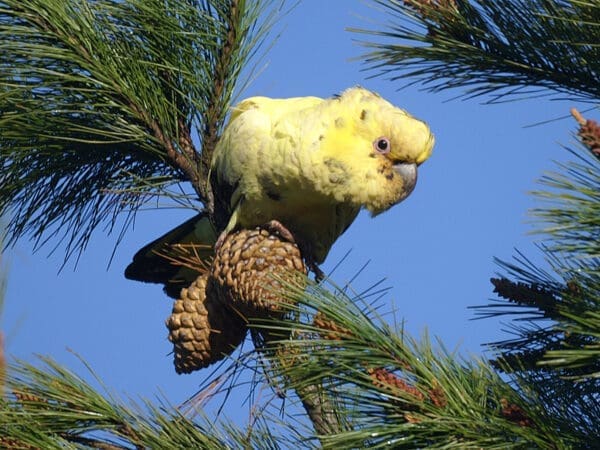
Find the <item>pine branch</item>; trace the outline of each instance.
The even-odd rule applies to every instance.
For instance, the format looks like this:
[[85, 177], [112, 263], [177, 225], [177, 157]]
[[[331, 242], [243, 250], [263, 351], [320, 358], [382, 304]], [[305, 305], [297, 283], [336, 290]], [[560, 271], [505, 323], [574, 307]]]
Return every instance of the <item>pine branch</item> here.
[[[188, 182], [196, 192], [187, 202], [199, 199], [207, 208], [213, 204], [207, 168], [215, 141], [221, 129], [241, 72], [258, 49], [275, 15], [265, 10], [270, 2], [247, 2], [239, 0], [130, 0], [126, 2], [107, 0], [1, 0], [0, 5], [0, 142], [2, 171], [0, 175], [0, 212], [9, 211], [8, 244], [23, 236], [31, 236], [39, 246], [51, 239], [67, 243], [66, 258], [84, 249], [93, 230], [103, 222], [111, 232], [124, 211], [123, 227], [127, 227], [136, 211], [150, 198], [165, 194], [165, 185]], [[194, 136], [204, 139], [198, 148]]]
[[[435, 92], [450, 88], [463, 88], [463, 97], [488, 95], [491, 101], [541, 93], [567, 95], [570, 99], [596, 102], [600, 95], [597, 81], [599, 73], [600, 6], [597, 2], [537, 0], [533, 1], [507, 0], [495, 1], [469, 0], [375, 0], [393, 19], [385, 31], [354, 30], [379, 38], [383, 42], [365, 43], [372, 50], [366, 57], [367, 64], [393, 80], [408, 79], [408, 84], [421, 82], [427, 90]], [[571, 151], [577, 160], [559, 167], [560, 172], [546, 175], [542, 180], [547, 190], [534, 193], [546, 203], [533, 212], [542, 224], [541, 231], [547, 238], [542, 248], [552, 274], [545, 273], [521, 255], [516, 264], [500, 264], [515, 281], [504, 278], [494, 281], [497, 293], [509, 301], [479, 307], [480, 315], [488, 317], [509, 314], [516, 318], [511, 328], [518, 338], [490, 344], [500, 357], [494, 364], [508, 371], [525, 373], [530, 370], [551, 377], [570, 376], [578, 380], [593, 379], [598, 375], [599, 348], [598, 297], [600, 283], [597, 278], [599, 263], [600, 198], [599, 157], [600, 129], [597, 122], [572, 111], [580, 126], [578, 133], [584, 151]]]
[[[584, 442], [584, 438], [576, 433], [555, 434], [557, 417], [547, 417], [528, 396], [521, 396], [494, 373], [493, 369], [480, 361], [462, 362], [456, 356], [434, 350], [426, 337], [419, 343], [400, 331], [393, 329], [359, 298], [350, 298], [340, 291], [330, 292], [319, 286], [312, 286], [308, 293], [296, 290], [293, 296], [299, 306], [292, 308], [292, 316], [299, 318], [284, 323], [277, 321], [270, 326], [281, 334], [287, 329], [292, 338], [273, 343], [272, 351], [275, 355], [273, 368], [281, 387], [299, 392], [310, 386], [322, 386], [323, 392], [333, 403], [341, 427], [337, 433], [318, 436], [324, 448], [356, 448], [392, 446], [396, 448], [500, 448], [526, 446], [537, 446], [547, 448], [568, 448], [572, 442]], [[262, 329], [270, 325], [261, 322]]]
[[333, 435], [341, 432], [342, 428], [336, 415], [336, 411], [331, 401], [318, 383], [313, 383], [299, 388], [296, 391], [308, 416], [312, 423], [316, 433], [321, 439], [326, 441], [326, 436]]
[[515, 318], [510, 328], [516, 338], [488, 344], [498, 354], [492, 364], [506, 372], [537, 375], [550, 390], [554, 384], [564, 391], [562, 379], [573, 380], [588, 387], [588, 392], [597, 391], [600, 368], [600, 284], [598, 277], [600, 265], [598, 239], [600, 232], [599, 210], [600, 168], [597, 152], [598, 131], [596, 122], [584, 119], [580, 113], [572, 111], [579, 125], [578, 136], [581, 143], [581, 150], [568, 149], [576, 160], [559, 166], [559, 170], [544, 176], [541, 181], [545, 189], [534, 193], [543, 204], [533, 211], [540, 223], [540, 233], [545, 239], [541, 249], [551, 272], [541, 271], [538, 266], [520, 255], [515, 264], [500, 262], [501, 266], [515, 282], [505, 278], [492, 280], [500, 297], [508, 299], [510, 303], [495, 303], [476, 308], [486, 317], [508, 314]]
[[[0, 443], [11, 448], [97, 448], [112, 449], [139, 448], [254, 448], [259, 437], [266, 443], [275, 441], [262, 424], [263, 417], [256, 417], [256, 426], [261, 436], [252, 436], [227, 422], [215, 423], [214, 418], [206, 417], [199, 413], [197, 420], [193, 421], [183, 416], [177, 409], [164, 405], [153, 405], [146, 401], [143, 407], [136, 405], [125, 405], [108, 392], [101, 393], [94, 389], [82, 378], [47, 358], [41, 358], [41, 368], [21, 362], [10, 365], [6, 382], [7, 396], [0, 401]], [[101, 383], [92, 372], [91, 376]]]
[[[341, 427], [318, 436], [324, 448], [357, 448], [391, 446], [395, 448], [592, 448], [589, 438], [598, 410], [584, 404], [585, 394], [574, 398], [563, 396], [558, 403], [548, 404], [548, 392], [518, 391], [502, 380], [482, 361], [462, 362], [457, 356], [434, 350], [426, 336], [418, 343], [404, 332], [392, 329], [361, 297], [351, 298], [335, 288], [332, 292], [313, 284], [307, 292], [291, 287], [290, 297], [301, 302], [290, 311], [296, 319], [269, 319], [259, 325], [261, 330], [272, 328], [272, 336], [290, 335], [262, 349], [271, 357], [269, 382], [279, 390], [278, 399], [291, 389], [301, 392], [321, 385], [319, 396], [324, 395], [330, 400]], [[267, 405], [253, 407], [254, 417], [246, 430], [201, 415], [192, 422], [182, 412], [162, 405], [127, 406], [115, 399], [113, 395], [96, 391], [81, 377], [44, 358], [40, 367], [18, 362], [10, 366], [6, 384], [8, 396], [0, 402], [0, 428], [4, 445], [41, 448], [161, 448], [167, 446], [171, 448], [278, 448], [284, 441], [292, 448], [314, 448], [311, 434], [290, 420], [283, 421], [264, 414]], [[253, 370], [249, 359], [238, 363]], [[553, 383], [553, 389], [565, 388]]]
[[[511, 304], [520, 307], [530, 308], [530, 311], [541, 319], [553, 319], [557, 318], [557, 305], [558, 301], [554, 292], [548, 290], [546, 286], [529, 283], [511, 281], [505, 278], [493, 278], [489, 281], [494, 285], [494, 293], [497, 293], [499, 297], [508, 300], [509, 304], [502, 302], [498, 306], [510, 307]], [[486, 308], [484, 311], [488, 313], [483, 317], [489, 317], [495, 315]], [[472, 309], [478, 309], [482, 307], [476, 307]], [[531, 320], [530, 316], [527, 320]]]
[[[599, 352], [600, 324], [598, 320], [598, 308], [600, 304], [597, 298], [598, 287], [589, 286], [588, 275], [573, 277], [578, 272], [571, 266], [567, 275], [571, 278], [558, 289], [556, 283], [550, 284], [545, 277], [536, 278], [536, 274], [527, 271], [521, 266], [504, 263], [502, 265], [519, 281], [515, 283], [506, 279], [496, 280], [496, 293], [513, 303], [499, 302], [476, 307], [481, 318], [495, 317], [501, 315], [511, 316], [513, 320], [509, 329], [516, 338], [486, 344], [499, 355], [491, 363], [496, 367], [505, 372], [541, 371], [547, 373], [549, 377], [556, 376], [565, 377], [578, 380], [589, 379], [593, 380], [600, 371], [600, 356]], [[553, 265], [558, 274], [565, 275], [564, 265]], [[588, 285], [584, 289], [578, 280], [586, 279]], [[593, 272], [588, 265], [584, 265], [586, 272]], [[555, 256], [551, 259], [557, 264], [559, 260]], [[529, 284], [530, 279], [537, 279], [533, 283]]]
[[[205, 117], [204, 126], [202, 132], [203, 152], [199, 169], [202, 179], [208, 181], [213, 152], [217, 144], [219, 131], [222, 126], [226, 111], [226, 107], [223, 103], [223, 94], [227, 87], [225, 85], [228, 81], [228, 75], [236, 72], [231, 68], [235, 49], [237, 29], [242, 17], [243, 12], [238, 1], [232, 1], [227, 12], [225, 40], [222, 44], [215, 63], [215, 76], [212, 90], [209, 94]], [[206, 182], [201, 188], [206, 199], [206, 207], [211, 215], [215, 213], [214, 200], [210, 183]]]
[[596, 81], [600, 76], [600, 51], [597, 44], [600, 40], [600, 31], [597, 25], [600, 18], [600, 7], [596, 2], [540, 0], [528, 1], [521, 0], [477, 1], [461, 0], [375, 0], [374, 2], [394, 18], [383, 30], [351, 30], [371, 36], [371, 40], [363, 44], [371, 50], [364, 57], [366, 64], [377, 73], [394, 81], [407, 80], [406, 84], [421, 83], [426, 90], [434, 92], [458, 88], [463, 90], [460, 96], [470, 97], [490, 95], [491, 102], [514, 97], [525, 97], [540, 94], [565, 94], [574, 99], [595, 102], [600, 95], [600, 89]]

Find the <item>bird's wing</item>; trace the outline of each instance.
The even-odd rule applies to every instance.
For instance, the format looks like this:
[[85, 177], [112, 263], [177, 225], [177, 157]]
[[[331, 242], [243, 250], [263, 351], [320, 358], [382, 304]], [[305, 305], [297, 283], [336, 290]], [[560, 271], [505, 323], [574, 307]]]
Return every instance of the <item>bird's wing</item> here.
[[294, 169], [289, 167], [293, 152], [301, 150], [295, 147], [301, 134], [297, 114], [314, 107], [325, 100], [317, 97], [302, 97], [283, 99], [275, 99], [264, 97], [252, 97], [241, 102], [233, 108], [229, 122], [215, 150], [211, 168], [211, 180], [218, 206], [228, 209], [221, 215], [231, 219], [226, 229], [231, 230], [236, 224], [238, 206], [247, 198], [264, 189], [264, 183], [273, 178], [270, 174]]
[[186, 266], [174, 264], [169, 258], [190, 250], [201, 260], [208, 260], [212, 254], [212, 248], [216, 240], [216, 233], [208, 217], [201, 213], [188, 220], [142, 248], [134, 255], [133, 260], [125, 270], [125, 278], [145, 282], [163, 284], [165, 292], [171, 297], [175, 298], [179, 296], [181, 288], [186, 287], [198, 277], [198, 271]]

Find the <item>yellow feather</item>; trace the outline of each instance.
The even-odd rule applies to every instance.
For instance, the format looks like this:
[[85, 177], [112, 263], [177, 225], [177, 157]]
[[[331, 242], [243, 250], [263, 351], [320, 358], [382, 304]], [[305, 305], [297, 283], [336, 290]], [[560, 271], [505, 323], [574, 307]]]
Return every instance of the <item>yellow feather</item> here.
[[[232, 189], [229, 205], [231, 217], [227, 229], [258, 226], [277, 219], [305, 244], [317, 263], [324, 260], [331, 246], [352, 222], [362, 207], [377, 215], [405, 198], [411, 192], [415, 180], [397, 169], [399, 163], [412, 170], [430, 156], [435, 141], [427, 125], [368, 90], [357, 87], [344, 91], [340, 96], [327, 99], [312, 97], [277, 99], [258, 97], [246, 99], [233, 108], [230, 120], [215, 150], [212, 166], [213, 187]], [[384, 139], [389, 145], [384, 153], [376, 147], [379, 139]]]

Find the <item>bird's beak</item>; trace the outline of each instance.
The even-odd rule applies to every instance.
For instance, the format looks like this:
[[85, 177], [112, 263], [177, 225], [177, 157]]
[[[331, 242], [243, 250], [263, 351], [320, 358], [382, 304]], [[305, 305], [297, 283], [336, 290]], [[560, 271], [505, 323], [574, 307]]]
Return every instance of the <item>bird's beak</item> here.
[[403, 185], [402, 194], [398, 201], [399, 202], [403, 200], [410, 195], [410, 194], [414, 189], [416, 185], [417, 179], [417, 164], [413, 163], [401, 163], [393, 165], [393, 168], [399, 175], [403, 181]]

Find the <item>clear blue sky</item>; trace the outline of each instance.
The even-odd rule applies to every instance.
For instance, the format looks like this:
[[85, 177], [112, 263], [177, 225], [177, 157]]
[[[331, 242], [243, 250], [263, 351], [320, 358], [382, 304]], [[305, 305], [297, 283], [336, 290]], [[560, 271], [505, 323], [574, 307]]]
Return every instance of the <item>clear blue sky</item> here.
[[[527, 193], [536, 187], [535, 179], [554, 167], [551, 160], [568, 160], [569, 154], [558, 145], [572, 143], [573, 120], [565, 119], [531, 128], [525, 126], [566, 115], [573, 103], [535, 99], [489, 106], [480, 104], [483, 99], [449, 101], [458, 91], [430, 95], [415, 87], [398, 91], [401, 83], [373, 77], [356, 57], [365, 51], [355, 41], [366, 36], [349, 33], [345, 27], [377, 28], [386, 18], [360, 0], [303, 1], [275, 27], [283, 33], [266, 58], [268, 65], [241, 96], [261, 95], [279, 97], [312, 95], [329, 96], [355, 84], [363, 85], [429, 123], [438, 140], [432, 158], [422, 166], [416, 191], [404, 202], [374, 220], [364, 213], [335, 245], [323, 267], [327, 273], [348, 251], [352, 251], [332, 277], [338, 285], [352, 278], [360, 266], [370, 263], [353, 285], [360, 291], [383, 278], [391, 290], [380, 302], [396, 309], [398, 318], [405, 320], [407, 331], [417, 335], [426, 329], [451, 349], [458, 347], [464, 354], [481, 354], [483, 343], [505, 336], [496, 321], [472, 321], [473, 313], [466, 307], [486, 303], [493, 293], [489, 279], [498, 269], [492, 258], [510, 259], [518, 247], [535, 261], [539, 258], [526, 211], [536, 204]], [[63, 259], [60, 251], [46, 258], [50, 246], [33, 255], [31, 243], [23, 241], [7, 253], [10, 270], [2, 328], [5, 333], [7, 352], [19, 358], [32, 362], [36, 353], [50, 356], [80, 372], [85, 372], [67, 348], [79, 353], [116, 393], [151, 398], [160, 391], [173, 405], [182, 402], [194, 392], [211, 370], [181, 376], [174, 373], [164, 322], [173, 305], [158, 285], [146, 285], [124, 279], [122, 272], [137, 249], [189, 217], [193, 212], [178, 210], [159, 210], [140, 213], [135, 228], [128, 232], [110, 267], [106, 269], [115, 240], [98, 231], [74, 271], [72, 263], [58, 274]], [[247, 408], [238, 412], [243, 417], [248, 414]]]

